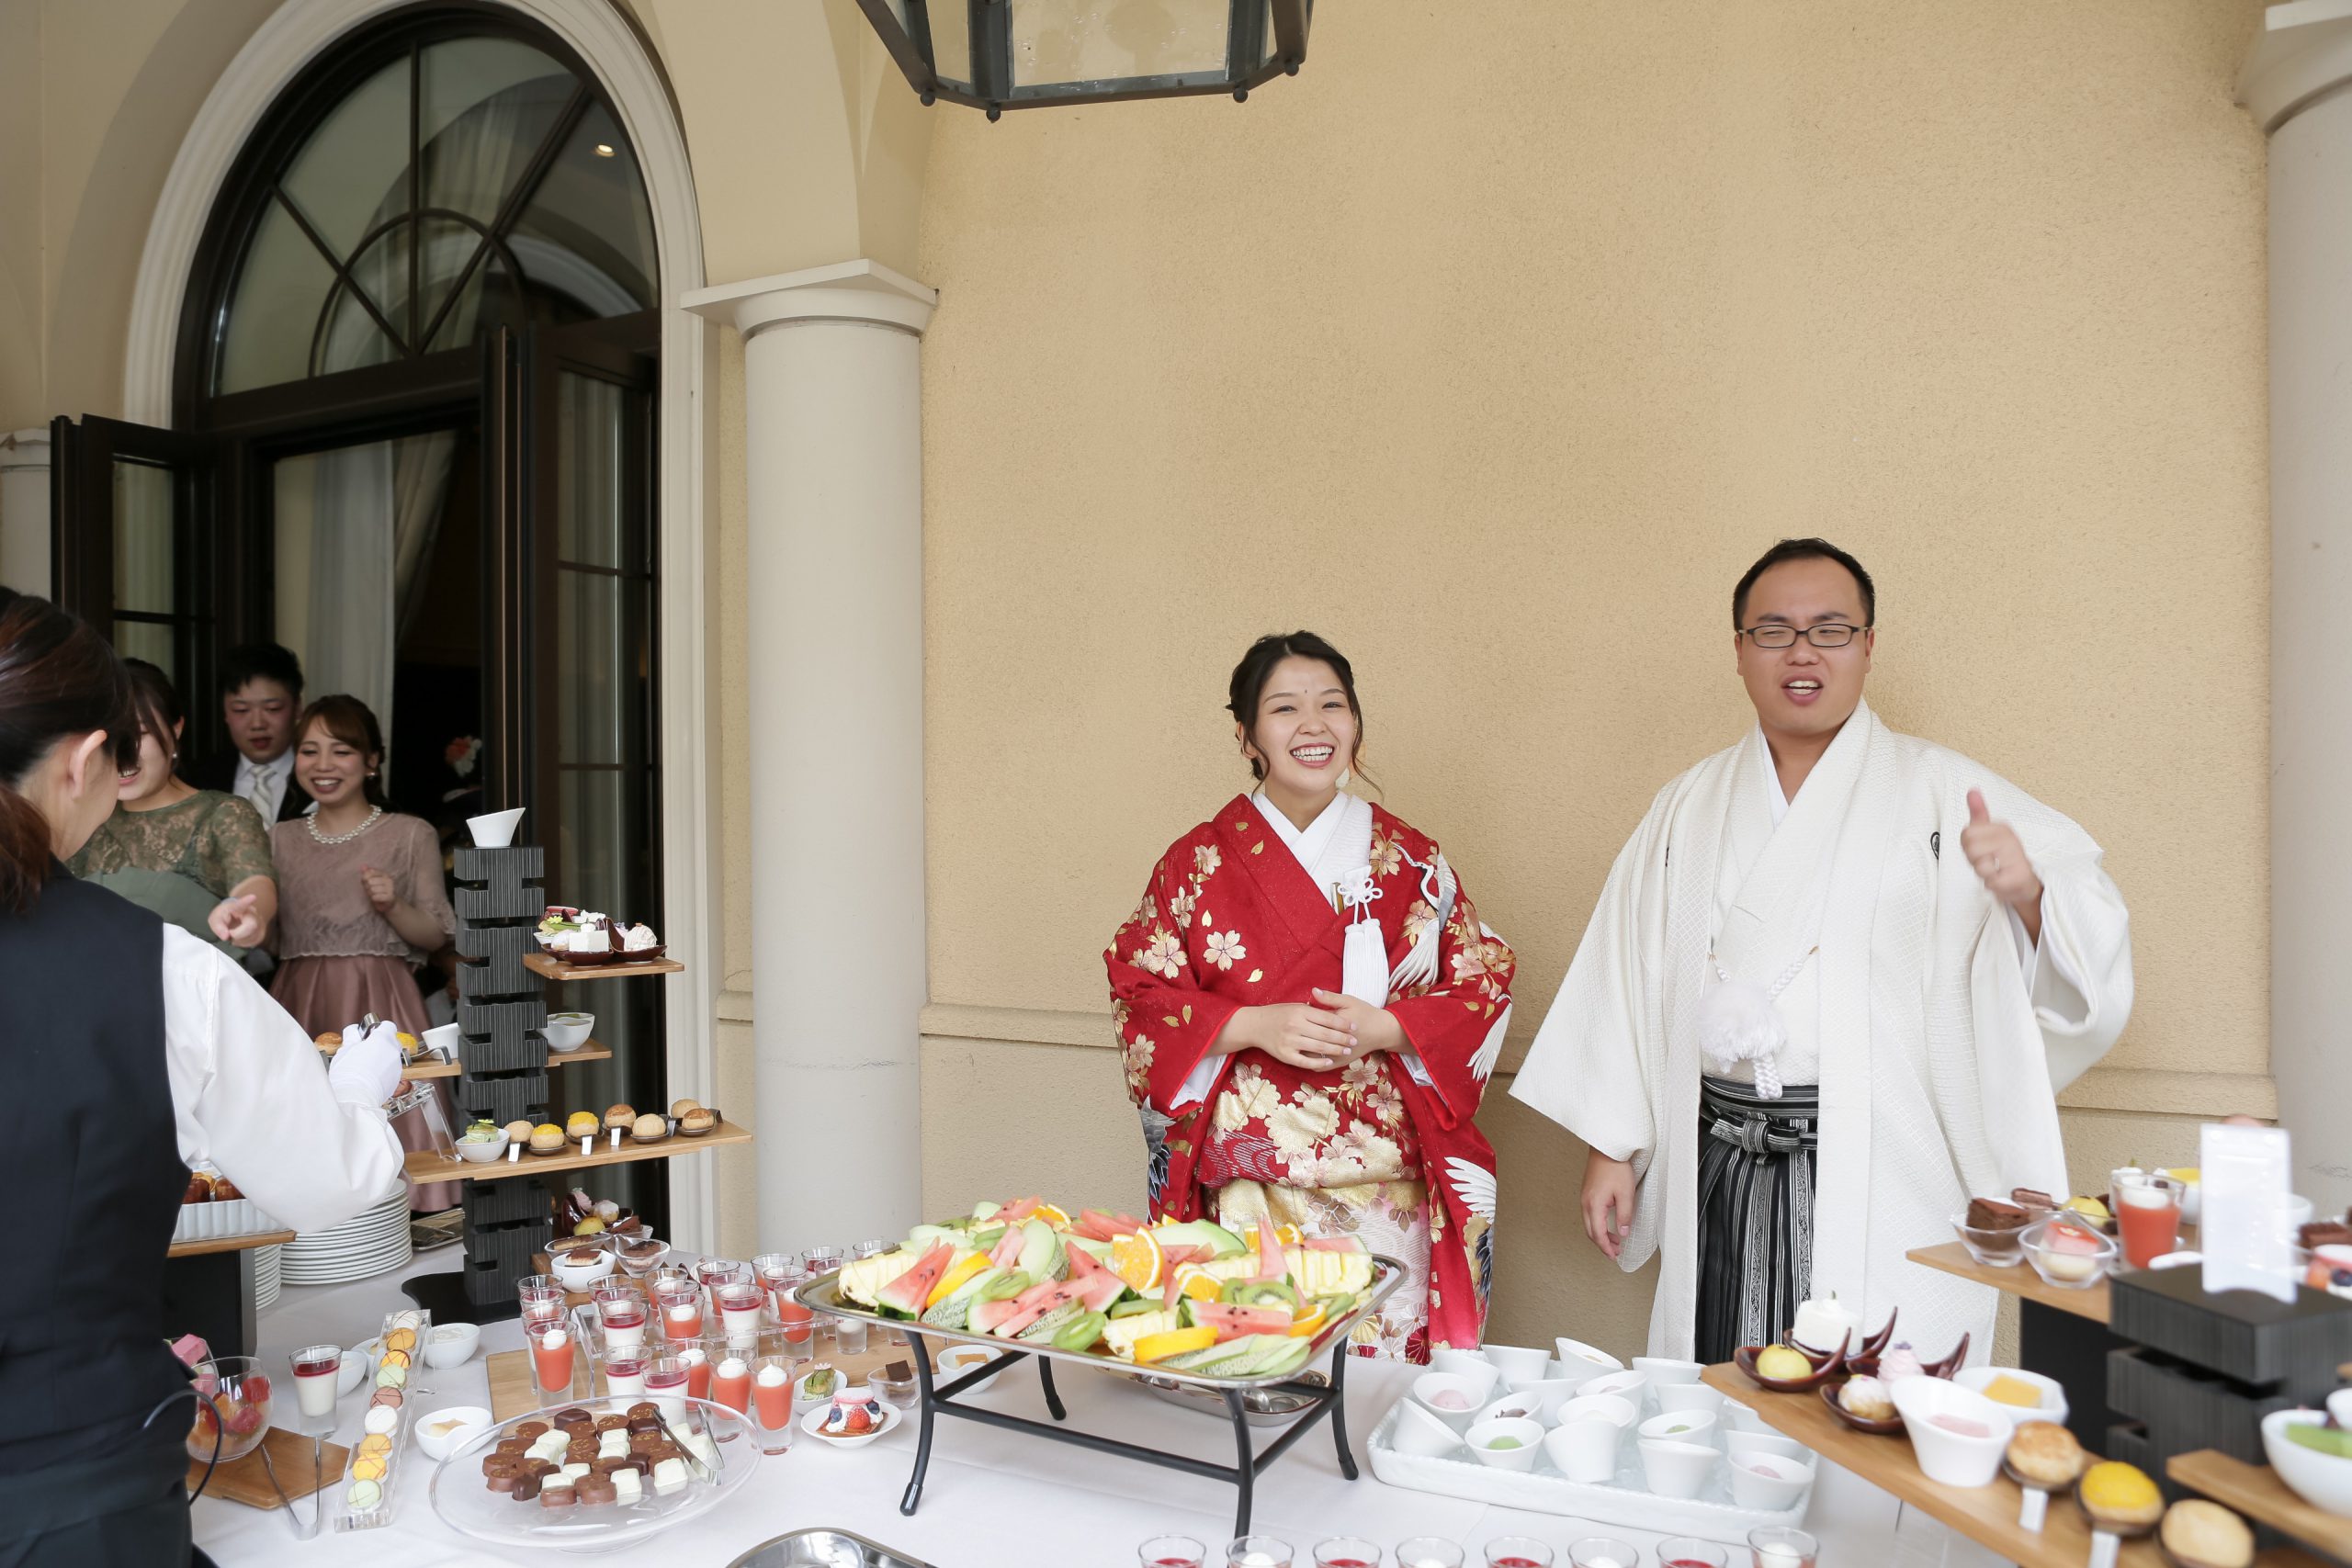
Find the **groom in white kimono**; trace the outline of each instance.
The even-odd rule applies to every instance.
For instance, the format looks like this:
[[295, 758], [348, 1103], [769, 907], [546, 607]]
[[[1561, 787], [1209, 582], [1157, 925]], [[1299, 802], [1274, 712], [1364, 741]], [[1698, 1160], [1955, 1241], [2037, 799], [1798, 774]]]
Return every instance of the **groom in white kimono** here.
[[1590, 1145], [1582, 1194], [1587, 1235], [1627, 1271], [1662, 1255], [1649, 1331], [1651, 1354], [1717, 1361], [1786, 1334], [1799, 1301], [1835, 1294], [1873, 1331], [1900, 1305], [1902, 1338], [1933, 1359], [1971, 1332], [1975, 1360], [1990, 1348], [1995, 1292], [1905, 1261], [1906, 1250], [1945, 1240], [1970, 1196], [2068, 1190], [2054, 1095], [2107, 1051], [2124, 1025], [2133, 997], [2127, 913], [2097, 845], [2077, 825], [1962, 755], [1886, 728], [1862, 700], [1874, 644], [1875, 586], [1858, 560], [1823, 540], [1783, 540], [1742, 577], [1733, 599], [1736, 659], [1758, 721], [1748, 736], [1668, 784], [1616, 860], [1579, 949], [1511, 1092]]

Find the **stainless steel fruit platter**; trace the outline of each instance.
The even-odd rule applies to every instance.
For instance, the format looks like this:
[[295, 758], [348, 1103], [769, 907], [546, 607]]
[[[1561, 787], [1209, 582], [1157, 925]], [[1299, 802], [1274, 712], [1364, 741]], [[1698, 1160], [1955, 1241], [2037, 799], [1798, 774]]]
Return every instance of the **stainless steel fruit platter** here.
[[[1234, 1483], [1238, 1491], [1235, 1536], [1248, 1535], [1256, 1478], [1328, 1414], [1340, 1470], [1351, 1482], [1359, 1473], [1345, 1434], [1344, 1379], [1351, 1333], [1404, 1281], [1404, 1265], [1395, 1258], [1374, 1256], [1372, 1280], [1350, 1311], [1326, 1319], [1308, 1338], [1307, 1359], [1329, 1353], [1328, 1378], [1306, 1378], [1297, 1370], [1270, 1373], [1202, 1371], [1159, 1363], [1142, 1367], [1110, 1354], [1059, 1348], [1047, 1339], [1035, 1341], [931, 1325], [867, 1310], [841, 1295], [839, 1270], [818, 1276], [793, 1292], [796, 1299], [813, 1311], [920, 1336], [938, 1348], [978, 1346], [992, 1353], [987, 1361], [953, 1373], [934, 1372], [929, 1355], [912, 1356], [920, 1385], [917, 1457], [899, 1510], [910, 1517], [919, 1507], [937, 1416], [947, 1416]], [[1057, 1362], [1107, 1371], [1222, 1404], [1235, 1439], [1236, 1461], [1225, 1466], [1065, 1427], [1067, 1412], [1053, 1381]], [[960, 1403], [959, 1398], [1021, 1361], [1035, 1359], [1052, 1424]], [[1250, 1427], [1268, 1422], [1269, 1405], [1295, 1403], [1285, 1429], [1261, 1450], [1255, 1447]]]

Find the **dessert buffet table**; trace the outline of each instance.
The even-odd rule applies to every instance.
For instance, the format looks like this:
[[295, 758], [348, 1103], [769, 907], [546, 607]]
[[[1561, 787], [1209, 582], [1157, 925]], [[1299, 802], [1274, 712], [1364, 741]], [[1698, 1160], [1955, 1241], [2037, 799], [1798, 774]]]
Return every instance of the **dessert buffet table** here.
[[[804, 1438], [787, 1454], [765, 1461], [736, 1499], [620, 1557], [719, 1568], [775, 1535], [821, 1526], [847, 1529], [937, 1568], [1035, 1568], [1041, 1563], [1125, 1568], [1144, 1538], [1170, 1530], [1221, 1547], [1232, 1526], [1233, 1491], [1227, 1483], [953, 1423], [934, 1442], [921, 1510], [910, 1518], [898, 1512], [915, 1454], [906, 1425], [865, 1449], [842, 1452]], [[1553, 1542], [1564, 1563], [1569, 1541], [1604, 1532], [1653, 1547], [1655, 1534], [1391, 1488], [1371, 1476], [1342, 1481], [1328, 1441], [1297, 1444], [1260, 1482], [1253, 1529], [1292, 1541], [1304, 1563], [1315, 1540], [1339, 1533], [1365, 1535], [1391, 1546], [1408, 1536], [1436, 1534], [1464, 1542], [1474, 1562], [1489, 1537], [1523, 1533]], [[560, 1562], [562, 1558], [469, 1541], [436, 1519], [427, 1495], [432, 1465], [407, 1463], [392, 1483], [397, 1522], [382, 1529], [298, 1540], [286, 1515], [205, 1498], [196, 1504], [195, 1540], [224, 1568], [324, 1562], [424, 1567]], [[1945, 1533], [1917, 1514], [1900, 1522], [1892, 1497], [1833, 1465], [1824, 1464], [1807, 1527], [1823, 1540], [1823, 1563], [1920, 1568], [1944, 1562]], [[1174, 1406], [1115, 1378], [1069, 1371], [1057, 1382], [1074, 1421], [1219, 1462], [1230, 1461], [1230, 1432], [1223, 1421]], [[291, 1349], [318, 1341], [356, 1345], [375, 1333], [385, 1312], [403, 1304], [392, 1280], [288, 1290], [260, 1322], [261, 1355], [274, 1372]], [[520, 1328], [512, 1321], [487, 1326], [475, 1358], [453, 1371], [421, 1371], [412, 1391], [422, 1409], [490, 1403], [484, 1355], [521, 1348]], [[1348, 1424], [1357, 1454], [1418, 1371], [1392, 1362], [1357, 1361], [1349, 1371]], [[1020, 1416], [1046, 1418], [1038, 1378], [1021, 1368], [967, 1398]], [[354, 1442], [364, 1399], [356, 1393], [338, 1402], [335, 1440]]]

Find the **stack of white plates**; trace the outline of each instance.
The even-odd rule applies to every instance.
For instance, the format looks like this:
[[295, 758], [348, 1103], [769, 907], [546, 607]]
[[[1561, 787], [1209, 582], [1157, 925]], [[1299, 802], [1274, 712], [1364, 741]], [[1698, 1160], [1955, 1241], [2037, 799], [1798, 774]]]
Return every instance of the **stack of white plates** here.
[[257, 1313], [268, 1309], [278, 1298], [281, 1287], [281, 1247], [266, 1247], [254, 1249], [254, 1308]]
[[413, 1257], [406, 1187], [401, 1184], [374, 1206], [341, 1224], [322, 1231], [300, 1234], [280, 1249], [279, 1275], [284, 1283], [309, 1285], [344, 1282], [362, 1279], [407, 1265]]

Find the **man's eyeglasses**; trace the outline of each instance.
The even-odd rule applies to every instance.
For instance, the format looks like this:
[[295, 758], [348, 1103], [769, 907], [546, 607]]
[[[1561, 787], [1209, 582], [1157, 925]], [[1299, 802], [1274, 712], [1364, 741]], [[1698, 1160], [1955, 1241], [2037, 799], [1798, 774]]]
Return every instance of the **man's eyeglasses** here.
[[1791, 625], [1772, 623], [1739, 630], [1738, 635], [1748, 638], [1756, 648], [1770, 649], [1784, 649], [1793, 646], [1801, 635], [1815, 648], [1839, 648], [1847, 646], [1859, 635], [1872, 628], [1837, 624], [1822, 624], [1802, 628]]

